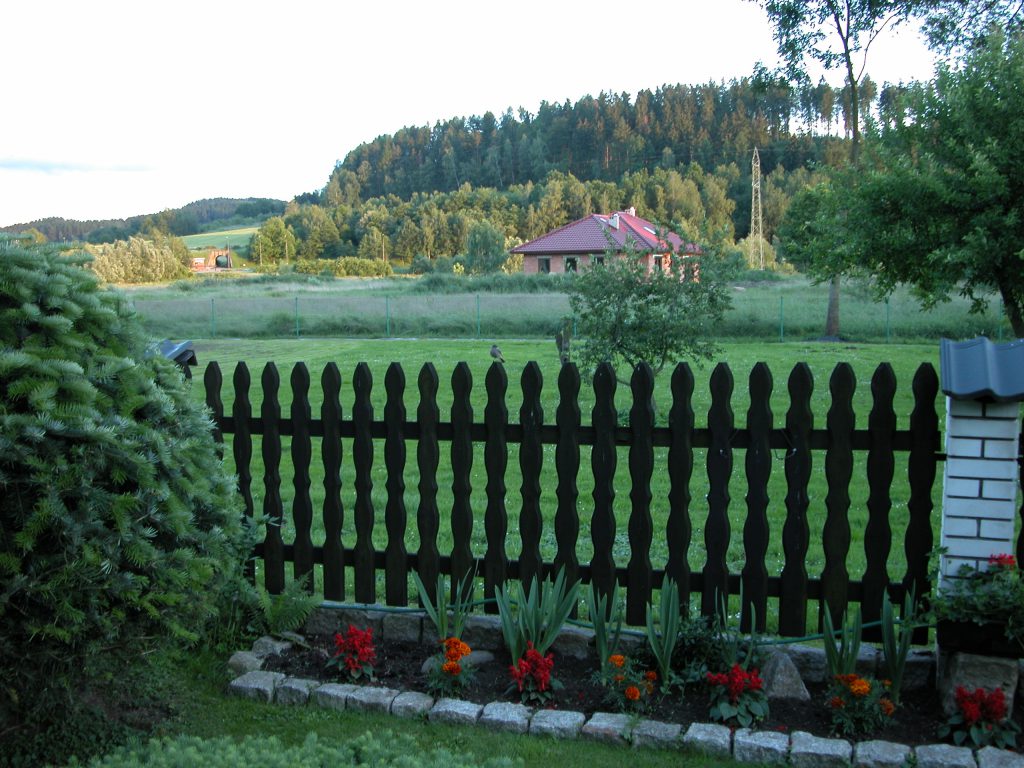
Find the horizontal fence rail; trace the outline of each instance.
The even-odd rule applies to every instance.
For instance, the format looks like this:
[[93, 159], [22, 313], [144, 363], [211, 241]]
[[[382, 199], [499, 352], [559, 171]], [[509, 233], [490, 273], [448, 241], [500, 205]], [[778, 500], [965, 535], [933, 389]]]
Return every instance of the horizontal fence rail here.
[[[694, 377], [689, 365], [679, 364], [671, 374], [671, 405], [666, 426], [655, 425], [654, 376], [648, 365], [637, 366], [629, 383], [629, 426], [622, 426], [616, 404], [619, 384], [610, 365], [599, 366], [593, 378], [594, 406], [585, 425], [579, 402], [581, 376], [574, 364], [563, 365], [557, 381], [558, 401], [554, 423], [544, 423], [541, 369], [532, 362], [522, 371], [518, 413], [509, 414], [507, 370], [497, 362], [487, 371], [483, 420], [476, 420], [471, 402], [472, 376], [464, 362], [453, 370], [450, 419], [441, 421], [438, 372], [428, 363], [418, 372], [416, 409], [406, 409], [407, 383], [402, 367], [394, 363], [386, 370], [383, 420], [374, 417], [371, 372], [364, 363], [355, 368], [353, 412], [342, 414], [338, 365], [328, 363], [321, 376], [323, 399], [316, 418], [309, 398], [310, 374], [299, 362], [290, 373], [292, 403], [288, 417], [281, 413], [278, 367], [268, 362], [261, 375], [262, 403], [257, 416], [250, 402], [251, 375], [243, 362], [234, 369], [231, 413], [224, 413], [221, 370], [212, 362], [205, 371], [206, 402], [213, 414], [217, 440], [230, 436], [241, 496], [248, 516], [255, 513], [251, 469], [254, 441], [258, 436], [264, 469], [262, 511], [271, 522], [256, 550], [268, 591], [279, 594], [285, 587], [285, 563], [292, 563], [296, 578], [314, 575], [314, 565], [321, 565], [325, 599], [344, 600], [348, 574], [358, 603], [379, 601], [377, 574], [383, 573], [385, 603], [407, 606], [409, 574], [414, 570], [432, 593], [439, 574], [451, 575], [453, 583], [472, 572], [483, 579], [486, 598], [508, 579], [530, 580], [559, 570], [605, 594], [624, 586], [627, 624], [643, 625], [648, 603], [667, 577], [677, 583], [684, 606], [695, 596], [705, 616], [720, 610], [720, 595], [742, 595], [741, 629], [764, 631], [770, 600], [777, 604], [779, 635], [798, 638], [808, 631], [809, 606], [824, 603], [838, 626], [848, 605], [860, 605], [866, 623], [880, 618], [884, 592], [897, 602], [911, 588], [919, 597], [930, 591], [928, 557], [934, 545], [932, 492], [940, 459], [936, 372], [930, 364], [920, 365], [913, 379], [909, 429], [898, 429], [893, 403], [897, 383], [890, 365], [880, 365], [871, 380], [872, 405], [866, 429], [855, 427], [853, 398], [856, 382], [851, 366], [839, 363], [829, 379], [830, 403], [824, 425], [816, 424], [810, 401], [815, 384], [807, 364], [795, 365], [787, 380], [789, 407], [780, 419], [769, 407], [774, 378], [766, 365], [758, 364], [749, 375], [749, 410], [738, 418], [731, 408], [735, 386], [732, 371], [722, 362], [712, 372], [706, 426], [697, 426], [692, 404]], [[765, 563], [770, 540], [768, 487], [774, 455], [784, 453], [785, 514], [780, 536], [785, 564], [772, 572]], [[810, 539], [808, 484], [815, 461], [823, 461], [827, 490], [820, 536], [825, 564], [812, 575], [806, 565]], [[851, 483], [867, 484], [867, 522], [863, 534], [866, 566], [859, 579], [849, 573]], [[314, 438], [319, 441], [324, 472], [323, 541], [314, 542], [310, 471]], [[294, 543], [283, 543], [280, 523], [287, 515], [281, 497], [282, 436], [291, 439]], [[554, 559], [542, 558], [542, 489], [555, 485]], [[354, 472], [354, 540], [343, 541], [342, 464], [349, 461]], [[892, 530], [890, 490], [897, 470], [908, 478], [907, 523], [901, 530]], [[652, 520], [652, 475], [668, 476], [667, 524], [655, 532]], [[451, 509], [438, 507], [438, 470], [443, 445], [449, 453], [452, 476]], [[378, 510], [372, 500], [372, 461], [383, 443], [386, 503]], [[507, 509], [510, 445], [516, 449], [521, 477], [518, 511]], [[616, 508], [628, 508], [628, 558], [615, 554]], [[470, 481], [475, 446], [482, 446], [486, 479], [482, 500]], [[701, 569], [690, 568], [694, 520], [703, 528], [705, 561]], [[744, 564], [739, 573], [729, 571], [726, 554], [734, 536], [741, 536]], [[581, 519], [588, 519], [593, 556], [583, 563], [579, 555]], [[696, 504], [690, 491], [695, 471], [707, 472], [707, 498]], [[903, 546], [907, 568], [891, 575], [886, 566], [892, 547]], [[442, 519], [452, 527], [452, 548], [441, 553], [437, 542]], [[730, 499], [730, 480], [741, 471], [747, 492], [743, 500]], [[666, 562], [651, 563], [653, 536], [665, 536]], [[730, 530], [730, 509], [742, 504], [747, 511], [741, 532]], [[591, 499], [580, 498], [577, 479], [588, 470], [594, 479]], [[629, 499], [616, 499], [614, 478], [628, 473]], [[388, 539], [384, 550], [374, 549], [373, 531], [382, 522]], [[418, 491], [417, 509], [405, 506], [406, 478]], [[413, 524], [418, 532], [418, 550], [407, 551], [406, 531]], [[520, 555], [510, 559], [505, 541], [511, 525]], [[473, 547], [473, 530], [481, 518], [486, 547]], [[854, 478], [855, 457], [863, 453], [866, 476]], [[544, 446], [554, 446], [553, 466], [544, 462]], [[581, 447], [589, 448], [590, 468], [581, 461]], [[696, 465], [698, 449], [706, 456], [703, 468]], [[343, 456], [343, 438], [352, 450]]]

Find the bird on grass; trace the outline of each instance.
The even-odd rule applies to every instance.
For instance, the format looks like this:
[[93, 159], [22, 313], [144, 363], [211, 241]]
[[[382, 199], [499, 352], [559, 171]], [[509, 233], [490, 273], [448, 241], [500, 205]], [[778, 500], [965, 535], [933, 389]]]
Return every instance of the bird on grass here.
[[490, 356], [495, 360], [504, 364], [505, 360], [499, 347], [495, 344], [493, 344], [490, 350]]

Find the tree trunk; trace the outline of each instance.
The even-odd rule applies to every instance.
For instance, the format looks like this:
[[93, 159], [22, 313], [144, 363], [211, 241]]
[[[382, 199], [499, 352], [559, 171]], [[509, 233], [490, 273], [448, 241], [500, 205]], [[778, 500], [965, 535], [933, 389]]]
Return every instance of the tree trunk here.
[[840, 296], [839, 277], [835, 276], [830, 280], [829, 292], [829, 296], [826, 321], [825, 336], [838, 338], [840, 333], [840, 316], [839, 312]]
[[1016, 339], [1024, 339], [1024, 309], [1019, 298], [1019, 294], [1014, 292], [1005, 282], [1001, 275], [999, 281], [999, 289], [1003, 304], [1005, 313], [1010, 323], [1013, 334]]

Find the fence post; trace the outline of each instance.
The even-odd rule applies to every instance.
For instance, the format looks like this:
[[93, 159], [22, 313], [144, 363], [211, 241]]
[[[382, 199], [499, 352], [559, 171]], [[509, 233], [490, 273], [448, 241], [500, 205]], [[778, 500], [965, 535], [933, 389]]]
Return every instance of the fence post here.
[[780, 295], [779, 312], [779, 326], [780, 342], [784, 342], [784, 297]]
[[299, 299], [296, 295], [294, 302], [295, 328], [295, 334], [297, 338], [300, 336], [300, 330], [299, 307]]
[[479, 339], [481, 335], [481, 327], [480, 304], [480, 297], [478, 293], [476, 296], [476, 335]]
[[885, 336], [887, 345], [890, 341], [890, 332], [891, 328], [890, 321], [890, 300], [887, 296], [885, 301], [886, 311], [886, 315]]
[[215, 299], [211, 298], [211, 312], [210, 316], [211, 332], [211, 338], [216, 336], [215, 308]]
[[390, 306], [390, 297], [386, 295], [385, 298], [386, 329], [386, 336], [389, 337], [391, 336], [391, 329]]

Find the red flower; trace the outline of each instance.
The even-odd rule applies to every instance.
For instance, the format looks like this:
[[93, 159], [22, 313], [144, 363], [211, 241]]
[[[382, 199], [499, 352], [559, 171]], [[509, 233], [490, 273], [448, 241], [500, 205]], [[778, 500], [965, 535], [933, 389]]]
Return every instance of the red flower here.
[[1012, 569], [1017, 567], [1016, 557], [1012, 554], [1003, 553], [989, 556], [988, 561], [989, 566]]
[[735, 663], [728, 673], [715, 674], [711, 673], [706, 673], [706, 681], [713, 686], [722, 686], [728, 691], [730, 702], [735, 704], [744, 692], [762, 690], [763, 682], [759, 676], [759, 671], [755, 669], [748, 672]]
[[631, 685], [626, 688], [624, 692], [626, 699], [634, 702], [639, 700], [641, 694], [639, 688]]
[[544, 656], [535, 649], [532, 642], [528, 642], [526, 652], [516, 665], [510, 667], [511, 674], [521, 693], [530, 680], [541, 693], [549, 689], [554, 664], [554, 655], [550, 653]]

